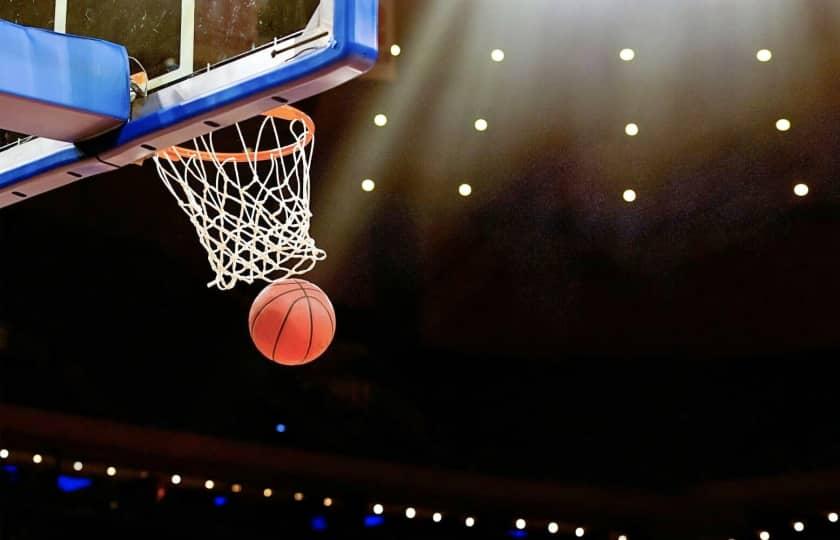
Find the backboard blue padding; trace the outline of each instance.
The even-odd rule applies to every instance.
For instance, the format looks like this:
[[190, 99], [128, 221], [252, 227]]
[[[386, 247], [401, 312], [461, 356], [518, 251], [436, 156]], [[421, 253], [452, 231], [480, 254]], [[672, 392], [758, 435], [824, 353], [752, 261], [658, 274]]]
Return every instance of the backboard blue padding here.
[[96, 135], [120, 125], [128, 120], [130, 112], [128, 55], [123, 46], [100, 40], [56, 33], [40, 29], [27, 27], [0, 20], [0, 93], [0, 99], [22, 109], [16, 114], [0, 114], [0, 127], [18, 132], [55, 138], [53, 132], [67, 133], [74, 138], [58, 138], [62, 140], [75, 141]]
[[[333, 44], [329, 47], [309, 52], [275, 70], [270, 70], [245, 81], [240, 81], [224, 89], [211, 92], [190, 100], [168, 105], [154, 112], [130, 120], [121, 127], [108, 134], [107, 141], [92, 154], [72, 146], [64, 147], [50, 154], [24, 162], [0, 172], [0, 191], [14, 189], [12, 186], [51, 175], [54, 171], [75, 163], [82, 165], [89, 162], [101, 164], [108, 169], [114, 166], [109, 161], [111, 153], [118, 153], [124, 149], [135, 149], [157, 136], [178, 126], [200, 123], [200, 117], [234, 104], [244, 103], [288, 85], [325, 74], [322, 87], [308, 87], [305, 95], [297, 95], [295, 99], [302, 99], [336, 86], [334, 80], [349, 80], [350, 77], [331, 77], [332, 73], [349, 67], [358, 74], [368, 70], [375, 62], [378, 55], [378, 35], [377, 30], [378, 0], [335, 0], [333, 12]], [[124, 95], [128, 95], [127, 78]], [[128, 114], [128, 98], [124, 114]], [[4, 57], [0, 51], [0, 63]]]

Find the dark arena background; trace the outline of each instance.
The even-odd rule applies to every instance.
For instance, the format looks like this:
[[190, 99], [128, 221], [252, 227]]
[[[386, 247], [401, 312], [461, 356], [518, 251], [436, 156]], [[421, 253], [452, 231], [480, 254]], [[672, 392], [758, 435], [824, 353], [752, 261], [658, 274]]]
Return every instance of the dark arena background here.
[[334, 343], [319, 360], [299, 368], [281, 367], [261, 357], [248, 336], [247, 312], [262, 283], [223, 292], [208, 288], [207, 260], [192, 227], [162, 185], [151, 162], [88, 179], [0, 210], [0, 538], [176, 538], [309, 539], [548, 538], [606, 540], [827, 540], [840, 538], [840, 207], [840, 1], [829, 0], [382, 0], [380, 8], [380, 59], [373, 71], [357, 81], [295, 105], [315, 119], [318, 136], [312, 172], [312, 235], [329, 256], [305, 276], [331, 296], [338, 322]]

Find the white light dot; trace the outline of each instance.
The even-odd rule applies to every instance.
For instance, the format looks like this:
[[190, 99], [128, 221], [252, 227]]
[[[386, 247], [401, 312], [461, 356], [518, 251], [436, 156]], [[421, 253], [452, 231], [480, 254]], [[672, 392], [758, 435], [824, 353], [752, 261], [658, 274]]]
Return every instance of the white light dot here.
[[809, 194], [809, 189], [808, 185], [803, 183], [800, 183], [795, 185], [793, 190], [796, 195], [800, 197], [803, 197]]
[[304, 497], [304, 494], [300, 492], [295, 492], [293, 496], [293, 498], [296, 502], [300, 502], [303, 501]]
[[634, 136], [638, 135], [639, 131], [639, 128], [637, 124], [633, 123], [628, 123], [625, 127], [625, 133], [629, 136]]
[[804, 523], [800, 521], [798, 521], [793, 524], [794, 531], [800, 532], [804, 531], [805, 527]]
[[112, 477], [116, 475], [117, 473], [116, 467], [110, 466], [106, 469], [106, 472], [107, 476]]
[[777, 120], [775, 126], [776, 124], [776, 129], [783, 132], [789, 131], [791, 127], [791, 123], [788, 119], [782, 118], [778, 120]]
[[416, 516], [416, 512], [415, 508], [411, 507], [407, 507], [409, 508], [406, 508], [405, 513], [406, 518], [411, 519], [412, 519]]
[[551, 534], [556, 534], [559, 530], [559, 525], [555, 522], [550, 522], [547, 527], [548, 532]]
[[4, 449], [0, 449], [0, 459], [7, 459], [9, 456], [9, 452], [7, 449], [3, 448]]
[[522, 530], [526, 528], [526, 522], [524, 519], [520, 518], [515, 521], [515, 526], [518, 530]]
[[72, 465], [73, 470], [79, 472], [77, 471], [81, 471], [83, 468], [83, 463], [79, 461], [75, 461]]
[[499, 49], [495, 49], [491, 51], [491, 59], [495, 62], [502, 62], [505, 58], [505, 54], [503, 50]]
[[468, 527], [473, 527], [475, 524], [475, 519], [472, 517], [470, 516], [465, 519], [465, 526]]
[[620, 59], [626, 62], [632, 61], [635, 57], [635, 50], [628, 48], [624, 48], [619, 52]]
[[33, 463], [38, 464], [40, 464], [43, 460], [42, 456], [39, 454], [34, 454], [32, 458]]
[[767, 531], [761, 531], [759, 534], [759, 536], [760, 540], [769, 540], [770, 536], [769, 532]]
[[323, 505], [326, 507], [331, 507], [333, 504], [333, 499], [329, 498], [331, 497], [327, 497], [323, 499]]
[[482, 132], [486, 131], [488, 128], [488, 123], [485, 119], [481, 118], [477, 119], [476, 119], [474, 123], [474, 127], [477, 131]]
[[209, 479], [205, 481], [204, 486], [207, 490], [211, 490], [214, 489], [215, 485], [215, 483], [213, 480], [209, 480]]
[[442, 514], [439, 512], [435, 512], [432, 516], [432, 520], [436, 523], [440, 522], [442, 519]]
[[266, 498], [270, 498], [273, 494], [273, 493], [272, 489], [268, 488], [265, 488], [263, 491], [263, 496]]
[[381, 113], [375, 115], [374, 120], [375, 125], [379, 127], [383, 127], [388, 123], [388, 119], [386, 115]]
[[367, 192], [371, 192], [375, 189], [376, 185], [374, 181], [371, 179], [364, 179], [361, 183], [361, 187], [363, 191]]
[[464, 197], [470, 196], [472, 192], [472, 188], [470, 184], [465, 183], [460, 185], [459, 184], [458, 190], [459, 194]]
[[242, 485], [240, 484], [236, 484], [236, 483], [231, 486], [231, 491], [234, 493], [240, 493], [242, 490]]
[[618, 540], [627, 540], [627, 536], [623, 534], [622, 534], [618, 536]]
[[384, 509], [383, 505], [376, 503], [378, 504], [374, 504], [372, 509], [374, 514], [379, 515], [383, 514], [384, 510]]
[[834, 512], [830, 512], [827, 517], [830, 522], [834, 523], [838, 522], [838, 519], [840, 519], [840, 516], [838, 516], [838, 513]]
[[182, 480], [181, 476], [177, 474], [173, 474], [171, 477], [171, 483], [175, 485], [179, 485], [180, 484]]
[[392, 56], [399, 56], [401, 53], [401, 47], [397, 44], [393, 44], [390, 48], [390, 52]]
[[761, 62], [769, 62], [772, 58], [772, 52], [768, 49], [761, 49], [757, 51], [756, 56], [757, 60]]
[[637, 197], [637, 195], [635, 191], [631, 189], [628, 189], [623, 192], [622, 196], [625, 202], [631, 203], [635, 201]]
[[584, 528], [580, 527], [579, 527], [575, 529], [575, 536], [579, 538], [583, 537], [585, 533], [585, 532]]

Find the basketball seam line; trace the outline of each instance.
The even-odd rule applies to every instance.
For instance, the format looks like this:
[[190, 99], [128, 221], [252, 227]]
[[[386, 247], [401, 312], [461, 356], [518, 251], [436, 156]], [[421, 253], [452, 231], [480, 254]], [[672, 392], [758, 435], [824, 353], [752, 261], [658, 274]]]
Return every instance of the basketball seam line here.
[[312, 309], [309, 295], [306, 293], [306, 289], [298, 282], [300, 289], [303, 293], [307, 301], [307, 305], [308, 309], [310, 326], [309, 327], [309, 336], [307, 349], [305, 353], [302, 361], [306, 361], [308, 356], [311, 349], [312, 339], [314, 333], [313, 322]]
[[[288, 318], [292, 311], [295, 306], [302, 298], [298, 298], [290, 305], [284, 317], [283, 321], [275, 339], [274, 347], [273, 347], [271, 356], [272, 360], [275, 360], [276, 351], [279, 341]], [[311, 314], [311, 308], [310, 311]]]
[[256, 324], [257, 319], [266, 308], [272, 303], [279, 298], [283, 296], [292, 292], [296, 292], [298, 289], [291, 289], [293, 290], [283, 292], [273, 297], [270, 301], [266, 302], [254, 316], [253, 321], [250, 326], [249, 331], [250, 334], [253, 335], [253, 330]]
[[315, 297], [310, 297], [312, 301], [313, 300], [319, 303], [324, 309], [326, 314], [327, 314], [331, 324], [332, 334], [333, 338], [335, 334], [335, 324], [329, 309], [327, 307], [321, 300]]

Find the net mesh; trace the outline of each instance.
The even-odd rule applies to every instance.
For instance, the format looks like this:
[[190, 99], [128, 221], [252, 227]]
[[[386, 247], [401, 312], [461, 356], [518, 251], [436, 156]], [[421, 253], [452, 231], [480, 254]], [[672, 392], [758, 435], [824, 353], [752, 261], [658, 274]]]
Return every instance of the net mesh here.
[[[229, 154], [216, 151], [212, 133], [193, 140], [194, 149], [174, 148], [153, 157], [158, 172], [165, 185], [194, 226], [215, 276], [207, 285], [224, 290], [231, 289], [240, 281], [250, 284], [257, 280], [270, 281], [306, 273], [327, 256], [310, 236], [310, 168], [314, 147], [312, 123], [300, 119], [284, 120], [266, 115], [260, 124], [253, 149], [247, 144], [240, 125], [234, 126], [245, 154]], [[290, 134], [293, 142], [283, 147], [281, 140]]]

